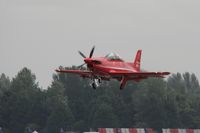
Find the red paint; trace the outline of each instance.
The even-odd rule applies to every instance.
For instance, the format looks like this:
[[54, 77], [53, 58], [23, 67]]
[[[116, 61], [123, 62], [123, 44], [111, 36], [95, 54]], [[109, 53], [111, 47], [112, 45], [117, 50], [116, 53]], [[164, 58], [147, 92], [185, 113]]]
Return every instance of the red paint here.
[[98, 132], [101, 133], [106, 133], [106, 129], [104, 128], [98, 128]]
[[186, 129], [186, 133], [194, 133], [194, 130], [192, 129]]
[[134, 62], [131, 62], [133, 63], [123, 61], [118, 55], [114, 54], [107, 55], [106, 57], [90, 58], [84, 58], [84, 62], [86, 63], [89, 70], [62, 70], [60, 69], [55, 71], [57, 72], [70, 73], [79, 74], [80, 76], [93, 79], [98, 78], [105, 80], [115, 79], [119, 81], [120, 81], [120, 89], [124, 88], [125, 85], [128, 80], [132, 80], [138, 82], [142, 80], [147, 78], [152, 77], [164, 78], [165, 75], [169, 75], [171, 73], [169, 72], [150, 72], [142, 71], [140, 70], [140, 66], [141, 60], [142, 50], [138, 50]]
[[113, 129], [114, 133], [117, 133], [117, 129], [115, 128]]
[[129, 132], [132, 133], [137, 133], [137, 128], [129, 128]]
[[149, 133], [153, 133], [153, 129], [151, 128], [147, 129], [149, 130]]
[[170, 133], [178, 133], [178, 129], [170, 129]]

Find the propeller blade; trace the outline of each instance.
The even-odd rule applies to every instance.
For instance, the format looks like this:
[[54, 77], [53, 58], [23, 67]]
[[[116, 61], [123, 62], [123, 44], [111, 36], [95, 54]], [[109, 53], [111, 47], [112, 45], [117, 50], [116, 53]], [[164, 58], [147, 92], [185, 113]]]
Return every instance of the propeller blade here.
[[82, 66], [86, 65], [86, 63], [82, 63], [84, 64], [78, 66], [78, 68], [81, 68]]
[[86, 56], [80, 51], [78, 51], [80, 55], [84, 58], [86, 58]]
[[92, 57], [94, 52], [95, 47], [94, 45], [90, 53], [89, 58], [91, 58]]

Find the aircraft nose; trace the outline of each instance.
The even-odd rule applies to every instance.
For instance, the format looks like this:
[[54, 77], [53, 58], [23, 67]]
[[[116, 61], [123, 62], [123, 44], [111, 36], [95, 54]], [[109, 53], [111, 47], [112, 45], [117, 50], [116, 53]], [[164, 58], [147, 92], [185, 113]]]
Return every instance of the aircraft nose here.
[[92, 59], [90, 58], [86, 58], [83, 60], [87, 63], [91, 63], [92, 61]]

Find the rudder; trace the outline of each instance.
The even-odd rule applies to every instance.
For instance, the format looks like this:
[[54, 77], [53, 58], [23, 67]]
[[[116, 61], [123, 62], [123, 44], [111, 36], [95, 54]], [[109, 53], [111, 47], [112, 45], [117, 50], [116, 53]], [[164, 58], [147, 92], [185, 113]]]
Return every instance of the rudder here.
[[139, 71], [140, 71], [140, 66], [141, 58], [142, 50], [138, 50], [134, 61], [133, 66], [135, 68]]

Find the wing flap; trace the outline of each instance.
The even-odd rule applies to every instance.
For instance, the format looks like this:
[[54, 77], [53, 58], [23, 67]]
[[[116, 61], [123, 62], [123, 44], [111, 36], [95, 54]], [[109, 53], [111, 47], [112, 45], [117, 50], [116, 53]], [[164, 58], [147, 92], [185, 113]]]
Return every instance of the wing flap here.
[[110, 75], [115, 76], [124, 76], [135, 77], [139, 77], [137, 76], [142, 77], [163, 77], [170, 74], [170, 72], [116, 72], [118, 71], [114, 72], [113, 71], [109, 73]]

